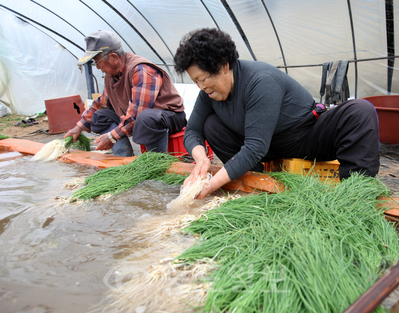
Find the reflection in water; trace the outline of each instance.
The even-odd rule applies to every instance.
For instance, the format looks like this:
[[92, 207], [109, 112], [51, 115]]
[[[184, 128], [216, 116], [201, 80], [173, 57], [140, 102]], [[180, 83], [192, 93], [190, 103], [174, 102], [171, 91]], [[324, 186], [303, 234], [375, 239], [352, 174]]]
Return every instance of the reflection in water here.
[[[105, 295], [117, 285], [143, 272], [163, 258], [171, 258], [193, 243], [194, 239], [189, 236], [179, 234], [171, 237], [161, 235], [153, 237], [154, 232], [162, 223], [179, 219], [182, 215], [196, 214], [196, 211], [167, 212], [166, 205], [179, 195], [179, 186], [170, 187], [156, 181], [147, 181], [124, 193], [113, 197], [105, 202], [95, 201], [67, 204], [60, 200], [69, 196], [73, 191], [63, 188], [65, 184], [77, 178], [93, 174], [97, 169], [86, 166], [56, 162], [33, 162], [30, 156], [23, 156], [10, 152], [2, 152], [0, 156], [0, 305], [2, 313], [14, 312], [88, 312], [96, 307], [101, 308]], [[121, 264], [129, 264], [129, 275], [122, 277], [117, 270]], [[198, 206], [205, 204], [199, 200]]]

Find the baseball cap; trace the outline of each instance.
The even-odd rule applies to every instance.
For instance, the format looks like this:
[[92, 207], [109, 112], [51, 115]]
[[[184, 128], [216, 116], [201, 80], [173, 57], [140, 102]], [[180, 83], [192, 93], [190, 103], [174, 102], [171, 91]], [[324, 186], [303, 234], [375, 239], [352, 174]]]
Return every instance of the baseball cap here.
[[86, 46], [86, 50], [84, 55], [79, 59], [78, 64], [79, 65], [85, 64], [98, 54], [104, 51], [109, 50], [113, 50], [117, 49], [121, 47], [121, 43], [119, 39], [118, 39], [116, 35], [109, 31], [103, 30], [98, 31], [94, 32], [85, 37]]

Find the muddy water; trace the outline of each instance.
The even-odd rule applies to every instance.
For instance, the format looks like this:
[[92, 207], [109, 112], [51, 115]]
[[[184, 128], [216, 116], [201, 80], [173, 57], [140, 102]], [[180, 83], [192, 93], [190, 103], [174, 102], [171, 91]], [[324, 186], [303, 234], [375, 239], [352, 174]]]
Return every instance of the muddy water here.
[[[30, 156], [23, 156], [16, 152], [8, 152], [0, 151], [0, 312], [33, 312], [37, 313], [62, 312], [89, 312], [95, 309], [102, 311], [104, 297], [115, 287], [138, 273], [147, 271], [148, 267], [165, 257], [169, 257], [182, 251], [194, 242], [192, 237], [181, 235], [172, 242], [163, 235], [160, 240], [148, 240], [150, 235], [161, 223], [191, 212], [167, 212], [166, 205], [179, 195], [179, 187], [170, 187], [158, 182], [148, 181], [132, 189], [105, 202], [94, 201], [82, 204], [66, 204], [61, 200], [74, 192], [63, 188], [67, 184], [76, 178], [93, 174], [97, 169], [80, 165], [57, 162], [32, 162]], [[133, 262], [128, 278], [116, 270], [121, 262]]]

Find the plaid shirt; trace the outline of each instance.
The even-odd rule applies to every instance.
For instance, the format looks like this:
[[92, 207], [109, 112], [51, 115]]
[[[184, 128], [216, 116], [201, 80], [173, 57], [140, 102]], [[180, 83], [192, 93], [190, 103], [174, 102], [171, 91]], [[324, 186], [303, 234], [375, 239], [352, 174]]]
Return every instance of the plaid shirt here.
[[[157, 96], [162, 85], [163, 79], [161, 73], [156, 69], [146, 64], [140, 64], [135, 67], [132, 77], [132, 87], [131, 92], [132, 96], [125, 115], [120, 116], [121, 120], [120, 124], [111, 132], [113, 137], [118, 140], [126, 136], [131, 136], [136, 118], [144, 109], [151, 109], [154, 105]], [[90, 128], [91, 119], [95, 111], [106, 108], [109, 101], [106, 88], [103, 93], [83, 114], [82, 119], [78, 122], [78, 126], [85, 130], [90, 132]], [[125, 64], [121, 71], [122, 73], [125, 68]]]

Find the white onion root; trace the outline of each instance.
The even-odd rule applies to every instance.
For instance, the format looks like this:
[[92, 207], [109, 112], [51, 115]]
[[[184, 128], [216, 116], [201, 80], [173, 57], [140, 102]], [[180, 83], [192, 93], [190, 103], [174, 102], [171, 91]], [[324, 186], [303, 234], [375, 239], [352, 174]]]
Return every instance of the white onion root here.
[[211, 173], [207, 173], [207, 176], [203, 179], [200, 177], [196, 177], [198, 178], [194, 181], [190, 182], [183, 188], [183, 186], [180, 191], [180, 195], [175, 199], [172, 201], [167, 205], [167, 209], [171, 209], [172, 210], [185, 207], [188, 207], [194, 203], [194, 200], [196, 196], [200, 193], [205, 185], [209, 182], [212, 177]]
[[41, 160], [46, 161], [55, 160], [60, 156], [63, 154], [68, 153], [69, 149], [65, 147], [65, 144], [64, 140], [58, 139], [56, 139], [46, 144], [33, 156], [32, 160], [34, 161]]

